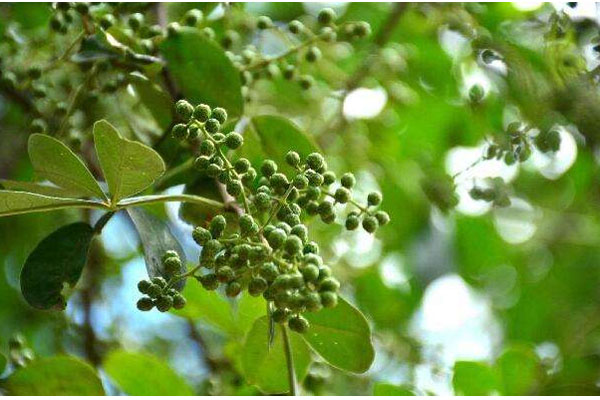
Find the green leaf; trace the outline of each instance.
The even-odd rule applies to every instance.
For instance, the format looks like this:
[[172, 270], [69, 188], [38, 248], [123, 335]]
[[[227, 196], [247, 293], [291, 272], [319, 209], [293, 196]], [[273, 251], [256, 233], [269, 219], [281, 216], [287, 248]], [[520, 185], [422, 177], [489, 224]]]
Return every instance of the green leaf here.
[[260, 166], [262, 160], [266, 157], [274, 160], [281, 168], [291, 170], [285, 161], [285, 156], [289, 150], [293, 150], [299, 153], [302, 158], [313, 152], [320, 151], [314, 140], [288, 119], [283, 117], [270, 115], [265, 115], [252, 118], [251, 123], [251, 129], [247, 130], [245, 137], [245, 142], [242, 152], [255, 166]]
[[60, 228], [49, 235], [40, 242], [27, 259], [20, 275], [21, 290], [25, 299], [31, 306], [41, 309], [64, 309], [67, 303], [61, 293], [63, 289], [63, 284], [67, 283], [73, 288], [77, 282], [86, 263], [88, 250], [94, 233], [92, 227], [86, 223], [78, 222]]
[[411, 388], [406, 385], [395, 385], [391, 384], [378, 382], [374, 384], [373, 393], [374, 396], [415, 396], [415, 394]]
[[48, 211], [69, 208], [103, 208], [104, 204], [94, 201], [78, 199], [52, 197], [39, 194], [24, 192], [0, 190], [0, 217], [4, 216], [28, 213]]
[[17, 396], [79, 396], [104, 395], [104, 390], [95, 370], [89, 365], [73, 357], [61, 355], [49, 358], [36, 359], [30, 364], [23, 368], [16, 370], [14, 374], [10, 375], [3, 386], [8, 395]]
[[242, 115], [244, 102], [241, 93], [241, 84], [239, 72], [225, 54], [222, 48], [212, 41], [204, 37], [198, 29], [183, 27], [177, 34], [169, 37], [161, 44], [160, 48], [172, 77], [179, 89], [187, 99], [194, 103], [205, 103], [212, 107], [225, 107], [230, 117], [237, 118]]
[[230, 303], [216, 291], [209, 291], [205, 289], [199, 284], [188, 284], [183, 292], [184, 297], [188, 300], [186, 305], [183, 309], [172, 311], [177, 315], [194, 320], [199, 319], [219, 329], [228, 334], [235, 335], [237, 331], [233, 313]]
[[[169, 250], [174, 250], [178, 253], [182, 263], [182, 266], [178, 274], [185, 273], [187, 269], [185, 253], [179, 242], [172, 234], [167, 224], [155, 216], [149, 213], [142, 208], [128, 208], [127, 212], [134, 224], [142, 242], [146, 267], [149, 277], [155, 277], [160, 276], [169, 279], [164, 270], [162, 259], [165, 252]], [[182, 290], [185, 284], [185, 278], [175, 283], [173, 287], [178, 290]]]
[[171, 124], [173, 117], [173, 102], [169, 95], [162, 90], [159, 86], [155, 84], [146, 77], [138, 72], [129, 73], [129, 80], [139, 97], [144, 106], [145, 106], [154, 118], [160, 128], [166, 130]]
[[79, 192], [47, 184], [35, 182], [16, 181], [0, 179], [0, 188], [12, 191], [28, 192], [53, 197], [74, 198], [78, 197]]
[[266, 301], [261, 296], [255, 297], [251, 296], [247, 292], [243, 292], [237, 304], [236, 315], [236, 326], [239, 332], [244, 335], [250, 330], [257, 319], [267, 315], [267, 308]]
[[135, 396], [189, 396], [194, 394], [192, 389], [183, 378], [173, 371], [164, 360], [159, 359], [151, 354], [139, 353], [129, 353], [122, 350], [115, 350], [108, 354], [103, 365], [106, 372], [113, 382], [115, 382], [120, 389], [128, 395]]
[[91, 197], [106, 198], [106, 196], [93, 176], [81, 159], [64, 144], [58, 140], [47, 135], [39, 134], [34, 134], [29, 137], [28, 146], [29, 155], [35, 172], [39, 177], [47, 179], [51, 182], [59, 186], [73, 191], [84, 197]]
[[94, 124], [94, 138], [97, 154], [108, 185], [112, 201], [116, 203], [121, 199], [137, 194], [155, 182], [165, 171], [165, 165], [159, 154], [149, 147], [141, 143], [122, 138], [118, 131], [104, 119]]
[[5, 355], [1, 353], [0, 354], [0, 376], [6, 367], [7, 363], [7, 359]]
[[539, 358], [531, 348], [524, 346], [514, 346], [506, 349], [496, 362], [496, 367], [500, 375], [503, 390], [502, 395], [532, 395], [542, 382], [543, 373]]
[[464, 361], [457, 361], [454, 366], [454, 373], [452, 382], [455, 395], [468, 396], [474, 395], [485, 396], [499, 393], [499, 380], [496, 371], [490, 366], [482, 362]]
[[309, 345], [331, 365], [344, 370], [357, 373], [362, 373], [368, 370], [374, 359], [374, 350], [371, 338], [371, 332], [367, 321], [361, 312], [343, 299], [339, 298], [338, 304], [335, 308], [323, 309], [318, 312], [304, 314], [310, 323], [310, 329], [303, 337]]
[[[248, 383], [255, 385], [265, 392], [271, 394], [289, 392], [289, 387], [285, 354], [283, 348], [283, 341], [280, 326], [276, 329], [273, 346], [269, 348], [268, 341], [268, 325], [267, 316], [256, 320], [247, 337], [242, 352], [242, 366]], [[311, 359], [309, 348], [298, 333], [290, 332], [290, 340], [296, 375], [299, 382], [303, 380], [306, 375]]]

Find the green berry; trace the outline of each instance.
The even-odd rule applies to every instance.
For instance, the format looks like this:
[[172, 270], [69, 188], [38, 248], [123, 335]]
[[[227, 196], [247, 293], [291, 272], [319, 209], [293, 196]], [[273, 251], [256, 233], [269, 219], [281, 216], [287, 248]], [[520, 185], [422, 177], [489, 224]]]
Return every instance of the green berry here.
[[301, 21], [296, 20], [292, 20], [288, 25], [288, 27], [289, 31], [293, 34], [298, 34], [304, 30], [304, 26]]
[[289, 317], [289, 313], [290, 312], [285, 309], [276, 309], [272, 312], [271, 316], [274, 322], [282, 324], [283, 323], [287, 322], [287, 321]]
[[269, 28], [272, 27], [273, 24], [271, 19], [267, 16], [260, 16], [257, 20], [257, 28], [261, 30], [264, 30]]
[[183, 99], [177, 101], [175, 108], [177, 114], [181, 119], [185, 121], [189, 121], [194, 111], [194, 107], [187, 101]]
[[167, 295], [160, 295], [156, 300], [155, 304], [157, 308], [160, 312], [165, 312], [169, 310], [173, 305], [173, 299], [171, 296]]
[[346, 229], [350, 231], [357, 229], [360, 223], [358, 216], [354, 214], [350, 214], [346, 219], [345, 224]]
[[184, 16], [183, 21], [185, 25], [192, 27], [196, 26], [203, 18], [203, 14], [201, 10], [197, 9], [189, 9]]
[[143, 297], [138, 300], [136, 305], [138, 310], [143, 311], [147, 311], [151, 310], [154, 306], [154, 304], [153, 300], [149, 297]]
[[180, 140], [186, 140], [189, 134], [187, 127], [185, 124], [176, 124], [172, 129], [172, 134], [175, 139]]
[[272, 160], [266, 159], [268, 160], [264, 160], [261, 166], [261, 170], [262, 174], [266, 177], [270, 177], [277, 172], [277, 164]]
[[167, 274], [171, 275], [177, 272], [181, 269], [182, 265], [181, 260], [177, 257], [170, 257], [165, 260], [164, 264], [165, 270]]
[[221, 126], [218, 120], [214, 118], [210, 118], [206, 121], [205, 126], [205, 128], [208, 133], [213, 133], [213, 134], [218, 132]]
[[286, 232], [281, 229], [277, 228], [270, 232], [267, 237], [267, 240], [269, 244], [273, 249], [277, 249], [281, 247], [286, 239]]
[[483, 99], [485, 95], [485, 91], [483, 87], [479, 84], [475, 84], [470, 88], [469, 93], [469, 100], [473, 103], [480, 103]]
[[216, 274], [217, 278], [220, 282], [226, 283], [232, 281], [235, 277], [235, 275], [232, 269], [228, 266], [222, 266], [216, 270]]
[[327, 172], [323, 173], [323, 185], [328, 186], [334, 183], [336, 179], [336, 176], [334, 172], [332, 171], [325, 171]]
[[319, 289], [321, 291], [326, 291], [335, 292], [339, 289], [340, 285], [339, 281], [338, 280], [332, 277], [327, 277], [320, 282]]
[[160, 287], [161, 289], [166, 287], [167, 285], [167, 283], [165, 279], [159, 276], [160, 277], [155, 277], [151, 279], [151, 282], [156, 285]]
[[148, 287], [146, 293], [144, 293], [148, 295], [152, 298], [157, 298], [162, 292], [162, 287], [158, 285], [153, 283]]
[[210, 227], [210, 232], [213, 237], [216, 238], [220, 237], [220, 236], [225, 229], [226, 225], [226, 220], [224, 216], [222, 215], [217, 215], [211, 220]]
[[320, 292], [319, 295], [321, 300], [321, 304], [325, 307], [328, 308], [332, 308], [336, 306], [338, 302], [338, 297], [336, 293], [334, 292]]
[[149, 290], [151, 285], [152, 285], [150, 281], [146, 280], [141, 280], [140, 282], [139, 280], [137, 287], [139, 291], [143, 294], [149, 294]]
[[372, 233], [376, 231], [378, 227], [378, 221], [376, 217], [372, 216], [365, 216], [362, 222], [362, 226], [365, 231], [369, 233]]
[[375, 214], [376, 220], [377, 218], [378, 224], [379, 226], [383, 226], [389, 223], [390, 219], [389, 215], [387, 212], [383, 211], [377, 211]]
[[180, 294], [175, 294], [173, 297], [173, 308], [177, 309], [181, 309], [185, 307], [186, 303], [186, 301], [185, 297]]
[[239, 133], [235, 132], [231, 132], [226, 135], [225, 140], [225, 145], [231, 149], [236, 149], [243, 145], [243, 138]]
[[371, 28], [369, 24], [367, 22], [363, 21], [359, 21], [354, 25], [352, 33], [358, 37], [361, 38], [368, 36], [371, 32]]
[[321, 186], [324, 182], [324, 180], [323, 176], [319, 173], [310, 169], [306, 171], [305, 170], [305, 175], [308, 179], [309, 183], [310, 186], [317, 187]]
[[201, 278], [198, 278], [203, 287], [207, 290], [214, 290], [218, 288], [219, 284], [219, 282], [216, 275], [212, 273], [199, 277]]
[[329, 8], [323, 8], [319, 13], [317, 17], [318, 22], [322, 25], [328, 25], [335, 21], [336, 17], [337, 17], [335, 12], [333, 9]]
[[347, 203], [350, 199], [351, 198], [351, 194], [349, 190], [347, 188], [343, 187], [339, 187], [336, 191], [334, 195], [335, 200], [339, 203], [343, 204]]
[[171, 257], [174, 257], [179, 258], [179, 254], [174, 250], [167, 250], [163, 255], [162, 260], [163, 262], [167, 259]]
[[303, 306], [309, 311], [314, 312], [318, 311], [322, 308], [321, 299], [318, 293], [313, 292], [308, 294], [302, 299]]
[[89, 12], [89, 7], [87, 3], [79, 2], [77, 3], [75, 3], [75, 10], [82, 15], [87, 15]]
[[305, 57], [306, 61], [311, 62], [315, 62], [321, 58], [321, 52], [319, 48], [315, 46], [311, 46], [307, 51], [305, 55]]
[[27, 75], [32, 79], [38, 79], [41, 77], [42, 73], [42, 72], [41, 68], [36, 66], [31, 66], [33, 67], [29, 67], [27, 71]]
[[290, 329], [299, 333], [306, 333], [308, 330], [310, 326], [309, 321], [303, 317], [298, 315], [291, 317], [288, 322], [288, 325]]
[[268, 288], [268, 284], [266, 280], [260, 277], [254, 277], [250, 282], [248, 286], [248, 291], [250, 295], [255, 296], [255, 297], [260, 295]]
[[318, 171], [325, 167], [325, 161], [322, 155], [318, 153], [315, 152], [308, 155], [306, 159], [306, 162], [309, 167], [310, 168], [316, 171]]
[[235, 297], [241, 292], [242, 288], [240, 283], [236, 281], [235, 281], [228, 283], [225, 290], [227, 296], [230, 297]]
[[251, 215], [247, 214], [243, 214], [239, 219], [239, 222], [240, 228], [242, 232], [249, 232], [252, 228], [252, 227], [255, 223], [254, 219]]
[[291, 65], [287, 65], [284, 70], [283, 73], [283, 75], [284, 79], [289, 80], [295, 79], [294, 78], [296, 74], [296, 70], [295, 66]]
[[222, 108], [218, 107], [217, 107], [212, 110], [211, 117], [212, 118], [216, 119], [220, 124], [224, 124], [226, 121], [228, 117], [226, 110]]
[[201, 105], [196, 106], [193, 113], [193, 117], [199, 121], [202, 122], [206, 122], [209, 118], [211, 114], [211, 109], [208, 105], [204, 104], [199, 104]]
[[275, 280], [279, 274], [278, 268], [277, 268], [275, 264], [271, 262], [267, 262], [267, 263], [262, 264], [259, 270], [259, 273], [263, 278], [269, 282], [271, 282]]
[[345, 173], [341, 178], [341, 185], [346, 188], [348, 189], [352, 189], [356, 183], [356, 179], [352, 173]]
[[299, 237], [294, 235], [290, 235], [285, 241], [284, 246], [286, 252], [291, 255], [298, 254], [300, 253], [303, 247], [302, 241]]
[[307, 282], [315, 282], [318, 280], [319, 276], [319, 267], [313, 264], [306, 264], [305, 266], [301, 267], [300, 271], [303, 275], [303, 279]]
[[372, 192], [368, 194], [367, 201], [369, 206], [376, 206], [380, 204], [382, 200], [382, 198], [381, 193], [377, 192]]
[[129, 26], [132, 30], [136, 31], [143, 25], [144, 21], [144, 16], [140, 13], [135, 13], [130, 16], [129, 17], [127, 22]]
[[286, 154], [285, 159], [289, 166], [295, 167], [299, 165], [301, 160], [300, 155], [296, 152], [294, 151], [290, 151]]
[[307, 90], [311, 88], [315, 84], [314, 79], [312, 76], [308, 75], [304, 75], [300, 77], [298, 83], [299, 81], [300, 86], [303, 90]]

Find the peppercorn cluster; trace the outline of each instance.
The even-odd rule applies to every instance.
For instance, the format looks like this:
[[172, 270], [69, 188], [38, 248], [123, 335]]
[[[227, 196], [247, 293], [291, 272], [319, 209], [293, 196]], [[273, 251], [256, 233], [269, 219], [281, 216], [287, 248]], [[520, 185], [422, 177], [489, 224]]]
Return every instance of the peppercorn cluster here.
[[162, 277], [155, 277], [150, 280], [141, 280], [138, 284], [138, 289], [144, 296], [139, 299], [137, 303], [137, 308], [142, 311], [149, 311], [155, 307], [161, 312], [166, 312], [172, 308], [179, 309], [183, 308], [186, 303], [185, 297], [173, 288], [173, 284], [183, 278], [176, 273], [182, 269], [182, 263], [177, 252], [173, 250], [165, 252], [162, 259], [163, 269], [168, 281]]
[[235, 132], [224, 134], [219, 131], [228, 118], [223, 108], [212, 108], [203, 104], [194, 106], [185, 100], [180, 100], [174, 105], [181, 122], [173, 127], [173, 137], [182, 140], [196, 140], [199, 154], [194, 163], [199, 172], [217, 180], [243, 209], [235, 221], [228, 222], [224, 215], [217, 215], [205, 226], [195, 227], [192, 239], [203, 248], [198, 265], [194, 271], [194, 276], [207, 290], [215, 290], [222, 285], [227, 296], [236, 297], [243, 289], [253, 296], [263, 296], [272, 306], [271, 318], [278, 323], [287, 323], [294, 331], [305, 332], [310, 326], [302, 313], [336, 305], [339, 282], [332, 275], [331, 269], [320, 256], [318, 244], [310, 240], [308, 229], [304, 222], [318, 216], [323, 223], [332, 224], [345, 206], [353, 208], [344, 217], [347, 230], [355, 230], [360, 226], [370, 234], [389, 222], [388, 213], [377, 209], [383, 199], [379, 192], [369, 192], [365, 206], [351, 198], [356, 179], [352, 173], [343, 174], [338, 181], [334, 172], [330, 171], [323, 156], [316, 152], [303, 156], [291, 149], [285, 156], [286, 168], [269, 159], [264, 160], [257, 171], [245, 157], [232, 161], [226, 156], [226, 151], [238, 149], [243, 143], [242, 135]]
[[370, 34], [371, 30], [370, 25], [363, 21], [336, 23], [337, 16], [334, 10], [330, 8], [324, 8], [318, 14], [315, 20], [304, 23], [296, 19], [288, 23], [286, 27], [277, 25], [267, 16], [261, 16], [256, 19], [255, 26], [259, 31], [273, 30], [283, 35], [290, 36], [291, 46], [281, 55], [272, 57], [263, 55], [252, 43], [242, 47], [239, 52], [234, 52], [234, 46], [239, 39], [237, 32], [230, 30], [226, 32], [221, 42], [224, 48], [228, 49], [228, 54], [234, 65], [239, 68], [243, 85], [243, 93], [247, 101], [251, 100], [250, 87], [259, 79], [275, 79], [281, 77], [286, 80], [297, 82], [301, 89], [307, 90], [314, 86], [315, 80], [313, 76], [308, 73], [302, 71], [301, 61], [311, 64], [318, 62], [323, 57], [323, 51], [319, 46], [330, 44], [340, 40], [352, 40], [364, 38]]

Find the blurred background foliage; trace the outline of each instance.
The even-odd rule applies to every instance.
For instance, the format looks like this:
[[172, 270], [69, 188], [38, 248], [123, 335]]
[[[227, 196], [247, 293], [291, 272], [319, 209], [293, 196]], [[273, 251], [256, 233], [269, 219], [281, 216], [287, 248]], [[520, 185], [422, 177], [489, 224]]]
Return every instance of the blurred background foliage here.
[[[315, 225], [312, 231], [342, 282], [342, 292], [366, 314], [373, 327], [377, 358], [368, 373], [358, 376], [345, 374], [318, 362], [312, 364], [302, 387], [306, 394], [600, 394], [600, 196], [597, 140], [600, 129], [600, 100], [598, 88], [598, 17], [595, 4], [503, 3], [434, 4], [330, 3], [342, 20], [365, 20], [371, 25], [372, 36], [356, 43], [335, 42], [321, 46], [323, 57], [317, 64], [302, 66], [318, 83], [308, 92], [283, 79], [256, 80], [242, 114], [247, 117], [273, 113], [291, 119], [322, 148], [333, 170], [354, 172], [363, 191], [381, 190], [392, 221], [375, 236]], [[135, 309], [136, 283], [145, 273], [138, 239], [125, 216], [114, 217], [104, 230], [97, 254], [90, 262], [64, 313], [35, 311], [22, 300], [17, 277], [25, 259], [39, 240], [63, 224], [81, 219], [81, 211], [73, 211], [0, 218], [0, 349], [6, 354], [8, 338], [20, 332], [39, 358], [67, 352], [101, 368], [103, 384], [108, 393], [144, 394], [145, 382], [119, 377], [118, 370], [152, 372], [170, 381], [151, 394], [259, 394], [244, 381], [239, 354], [240, 338], [246, 333], [257, 310], [217, 297], [208, 297], [198, 285], [187, 285], [188, 308], [174, 314], [140, 313]], [[75, 112], [67, 138], [82, 154], [89, 153], [91, 123], [106, 117], [129, 136], [156, 146], [172, 168], [183, 158], [172, 141], [159, 139], [170, 122], [168, 115], [157, 116], [144, 101], [159, 101], [124, 87]], [[47, 31], [53, 8], [48, 4], [7, 3], [0, 5], [0, 52], [4, 67], [45, 62], [74, 39], [76, 31], [61, 36]], [[325, 4], [307, 3], [175, 3], [160, 5], [170, 20], [177, 20], [191, 7], [201, 7], [219, 38], [233, 28], [267, 54], [280, 52], [282, 39], [277, 33], [243, 31], [244, 22], [265, 14], [282, 27], [295, 18], [311, 21]], [[0, 87], [0, 179], [29, 180], [34, 175], [26, 153], [29, 125], [36, 116], [28, 99]], [[479, 161], [489, 141], [501, 141], [512, 121], [520, 121], [541, 132], [558, 128], [561, 140], [559, 151], [548, 154], [535, 150], [526, 162], [509, 165], [497, 160]], [[509, 207], [498, 207], [468, 196], [473, 184], [487, 177], [502, 177], [511, 201]], [[199, 253], [189, 239], [190, 226], [179, 218], [177, 206], [155, 207], [181, 239], [193, 260]], [[66, 97], [79, 83], [53, 70]], [[447, 188], [458, 196], [456, 207], [448, 206]], [[471, 96], [475, 84], [483, 90], [479, 99]], [[8, 48], [8, 39], [20, 43], [16, 52]], [[422, 188], [436, 187], [429, 199]], [[199, 181], [197, 191], [212, 190]], [[135, 115], [124, 115], [123, 109], [136, 110]]]

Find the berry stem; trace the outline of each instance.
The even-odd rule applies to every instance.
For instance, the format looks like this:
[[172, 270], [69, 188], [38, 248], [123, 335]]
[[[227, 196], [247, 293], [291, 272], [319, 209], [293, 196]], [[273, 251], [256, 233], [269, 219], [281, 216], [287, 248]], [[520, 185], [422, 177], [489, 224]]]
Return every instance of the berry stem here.
[[271, 212], [268, 218], [265, 223], [264, 223], [260, 229], [258, 234], [261, 235], [264, 229], [270, 222], [273, 218], [279, 211], [285, 202], [287, 198], [295, 186], [291, 183], [290, 183], [288, 188], [284, 194], [281, 199], [278, 200], [278, 204], [277, 205]]
[[287, 367], [289, 387], [290, 389], [289, 393], [292, 397], [297, 395], [297, 384], [292, 352], [291, 345], [287, 331], [287, 327], [284, 323], [280, 325], [283, 339], [283, 344]]
[[[349, 198], [348, 203], [353, 205], [359, 209], [364, 213], [368, 213], [368, 208], [364, 206], [363, 206], [354, 200]], [[335, 195], [329, 192], [324, 192], [326, 195], [334, 199], [335, 199]]]
[[85, 32], [83, 29], [60, 56], [48, 64], [44, 69], [45, 72], [52, 70], [56, 67], [62, 62], [68, 59], [72, 51], [83, 38], [85, 36]]

